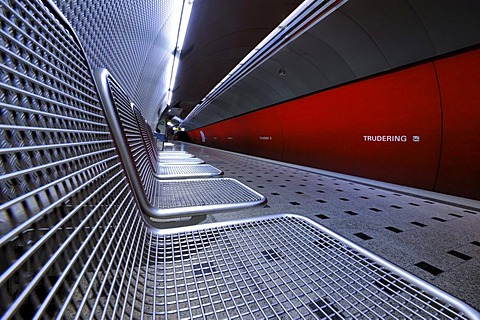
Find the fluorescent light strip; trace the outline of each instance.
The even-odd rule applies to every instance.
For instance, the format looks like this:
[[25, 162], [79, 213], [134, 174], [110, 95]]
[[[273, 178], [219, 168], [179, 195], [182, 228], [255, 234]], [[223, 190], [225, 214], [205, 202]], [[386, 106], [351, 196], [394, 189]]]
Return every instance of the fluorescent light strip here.
[[171, 75], [167, 92], [167, 107], [171, 104], [172, 97], [178, 69], [180, 62], [180, 58], [181, 52], [185, 38], [192, 9], [194, 0], [184, 0], [181, 10], [181, 15], [176, 44], [174, 55], [174, 58]]
[[326, 0], [322, 1], [314, 0], [306, 0], [298, 7], [286, 18], [250, 52], [240, 62], [240, 63], [221, 80], [201, 101], [188, 115], [184, 120], [184, 123], [190, 120], [195, 116], [209, 104], [218, 96], [246, 75], [261, 63], [269, 58], [289, 43], [305, 32], [311, 27], [349, 0]]
[[191, 13], [193, 6], [193, 0], [184, 0], [184, 5], [182, 14], [181, 19], [179, 33], [177, 43], [177, 51], [181, 51], [183, 47], [183, 45], [185, 38], [189, 21], [191, 14]]

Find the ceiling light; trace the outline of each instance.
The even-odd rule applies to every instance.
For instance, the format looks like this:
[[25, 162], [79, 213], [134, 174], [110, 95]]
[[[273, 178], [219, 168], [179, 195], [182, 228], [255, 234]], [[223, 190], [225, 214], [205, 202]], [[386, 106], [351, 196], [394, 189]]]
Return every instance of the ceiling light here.
[[178, 38], [177, 43], [177, 47], [176, 47], [178, 51], [181, 51], [182, 49], [186, 34], [187, 30], [188, 24], [193, 6], [193, 0], [184, 0], [184, 2], [181, 19]]
[[[178, 30], [176, 44], [174, 54], [174, 59], [171, 72], [170, 79], [167, 91], [167, 105], [171, 104], [172, 97], [172, 93], [174, 89], [175, 82], [178, 69], [180, 61], [181, 52], [186, 35], [187, 29], [193, 6], [193, 0], [184, 0], [180, 9], [181, 10], [180, 19], [179, 29]], [[179, 0], [178, 3], [182, 3]]]

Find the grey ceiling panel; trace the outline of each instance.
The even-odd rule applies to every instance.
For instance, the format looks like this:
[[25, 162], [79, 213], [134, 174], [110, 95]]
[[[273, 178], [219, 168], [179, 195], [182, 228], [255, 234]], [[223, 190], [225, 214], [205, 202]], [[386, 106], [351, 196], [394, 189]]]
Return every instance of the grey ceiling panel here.
[[[293, 64], [290, 72], [296, 72], [303, 80], [307, 84], [305, 89], [298, 93], [302, 94], [321, 88], [331, 86], [335, 84], [351, 80], [355, 75], [351, 68], [345, 60], [344, 57], [329, 44], [322, 39], [314, 36], [310, 33], [306, 33], [292, 44], [288, 46], [290, 52], [296, 52], [296, 59], [292, 60]], [[284, 62], [288, 67], [290, 60]]]
[[267, 61], [254, 71], [252, 73], [253, 78], [261, 79], [267, 84], [274, 95], [277, 95], [279, 100], [285, 100], [296, 95], [296, 90], [302, 88], [306, 85], [300, 76], [295, 72], [290, 72], [290, 65], [286, 66], [284, 58], [280, 61], [272, 58]]
[[437, 53], [442, 54], [449, 52], [454, 48], [461, 48], [470, 46], [474, 43], [478, 43], [480, 36], [480, 1], [476, 0], [435, 0], [434, 2], [427, 0], [408, 0], [410, 5], [420, 18], [423, 24], [427, 30]]
[[222, 109], [218, 110], [218, 106], [212, 106], [212, 110], [208, 113], [202, 113], [195, 117], [189, 125], [184, 127], [188, 130], [193, 127], [197, 128], [198, 127], [202, 127], [208, 124], [217, 122], [222, 120], [223, 119], [221, 110]]
[[[409, 2], [404, 0], [364, 0], [362, 1], [351, 1], [346, 5], [341, 8], [342, 12], [353, 20], [370, 36], [379, 48], [385, 57], [390, 67], [397, 67], [435, 55], [435, 51], [431, 40], [428, 33], [419, 17], [409, 4]], [[435, 5], [433, 0], [430, 5]]]
[[[272, 96], [260, 95], [258, 94], [262, 93], [259, 89], [254, 87], [250, 82], [243, 82], [236, 87], [235, 90], [229, 91], [222, 95], [218, 98], [213, 106], [217, 109], [223, 110], [220, 114], [227, 118], [256, 109], [254, 106], [264, 105], [270, 100], [266, 100]], [[236, 104], [228, 108], [224, 107], [228, 105], [232, 102]], [[248, 80], [258, 82], [251, 78]]]
[[[243, 108], [235, 108], [234, 110], [234, 114], [238, 114], [242, 109], [246, 110], [246, 112], [257, 109], [259, 105], [265, 106], [274, 101], [284, 101], [279, 91], [275, 90], [270, 84], [267, 77], [259, 72], [255, 72], [253, 76], [248, 77], [248, 81], [244, 81], [237, 84], [235, 91], [238, 91], [238, 98], [242, 100]], [[233, 94], [227, 91], [226, 96], [229, 101], [228, 96]]]
[[[343, 8], [340, 9], [316, 26], [309, 30], [308, 34], [315, 37], [327, 44], [339, 55], [340, 55], [345, 63], [356, 77], [362, 77], [383, 70], [389, 69], [388, 62], [377, 44], [365, 30], [349, 16], [343, 13]], [[324, 61], [318, 60], [317, 63], [320, 69]], [[316, 42], [315, 38], [310, 41]]]
[[[303, 52], [299, 47], [288, 46], [258, 68], [269, 73], [269, 77], [276, 80], [271, 84], [276, 86], [285, 100], [302, 94], [310, 85], [311, 79], [315, 79], [316, 82], [324, 86], [328, 86], [329, 82], [328, 77], [324, 71], [316, 66], [308, 57], [309, 53]], [[280, 75], [279, 71], [281, 67], [284, 71], [285, 75]], [[252, 74], [257, 74], [257, 69]]]
[[309, 72], [315, 73], [320, 82], [321, 80], [321, 70], [308, 69], [302, 71], [302, 64], [297, 61], [303, 59], [295, 52], [287, 50], [282, 50], [280, 54], [270, 59], [260, 66], [253, 74], [263, 79], [278, 93], [279, 97], [283, 98], [284, 100], [297, 95], [308, 84], [303, 80]]

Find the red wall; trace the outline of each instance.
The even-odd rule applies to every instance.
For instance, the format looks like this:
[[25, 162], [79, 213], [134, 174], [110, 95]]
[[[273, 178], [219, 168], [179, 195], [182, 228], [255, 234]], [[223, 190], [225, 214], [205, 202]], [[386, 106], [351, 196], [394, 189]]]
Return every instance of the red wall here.
[[[472, 198], [480, 200], [480, 49], [446, 58], [439, 59], [387, 74], [381, 75], [300, 98], [191, 131], [189, 135], [194, 143], [201, 143], [199, 132], [201, 129], [207, 138], [205, 145], [308, 166]], [[364, 136], [407, 136], [407, 142], [381, 142], [365, 141]], [[413, 142], [412, 136], [420, 136], [420, 142]]]
[[452, 58], [441, 59], [435, 62], [441, 93], [443, 112], [443, 138], [439, 172], [436, 189], [441, 192], [459, 195], [480, 200], [480, 49]]

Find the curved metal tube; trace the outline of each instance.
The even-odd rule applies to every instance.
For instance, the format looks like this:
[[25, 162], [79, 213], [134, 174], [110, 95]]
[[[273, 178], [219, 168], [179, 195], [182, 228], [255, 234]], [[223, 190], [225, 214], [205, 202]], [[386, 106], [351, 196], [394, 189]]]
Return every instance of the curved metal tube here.
[[[128, 147], [129, 143], [121, 124], [119, 115], [114, 103], [113, 97], [109, 87], [109, 81], [113, 81], [120, 87], [106, 69], [95, 69], [94, 76], [100, 99], [104, 107], [107, 120], [116, 145], [128, 179], [133, 189], [136, 199], [144, 214], [150, 217], [164, 219], [198, 215], [221, 211], [228, 211], [242, 209], [262, 204], [266, 202], [266, 198], [249, 187], [242, 184], [243, 187], [258, 196], [260, 200], [255, 202], [245, 202], [229, 204], [221, 204], [198, 206], [161, 209], [153, 207], [147, 197], [130, 148]], [[229, 180], [236, 180], [228, 178], [221, 178]]]

